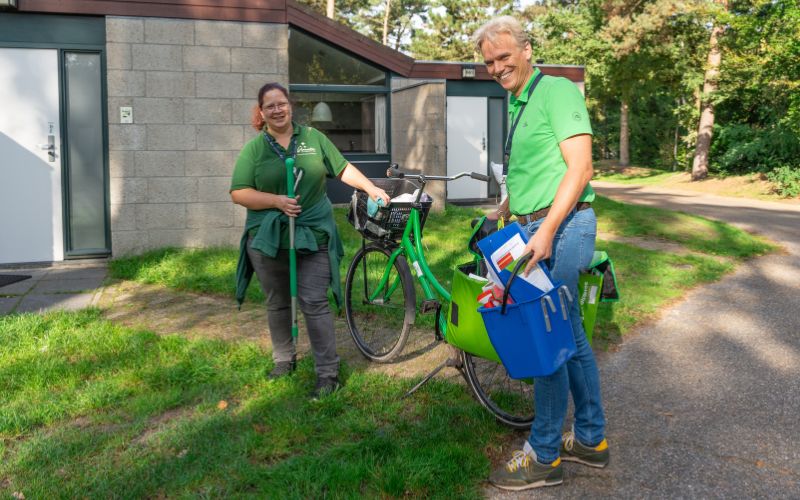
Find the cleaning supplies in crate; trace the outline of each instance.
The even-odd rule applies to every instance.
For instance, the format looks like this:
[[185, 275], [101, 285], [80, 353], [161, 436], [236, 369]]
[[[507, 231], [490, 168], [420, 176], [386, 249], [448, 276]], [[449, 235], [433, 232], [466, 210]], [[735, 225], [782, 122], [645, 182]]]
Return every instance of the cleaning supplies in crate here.
[[[502, 304], [504, 289], [501, 285], [496, 284], [492, 281], [488, 281], [487, 284], [482, 287], [482, 291], [477, 298], [478, 303], [485, 308], [498, 307]], [[513, 299], [509, 297], [508, 302], [509, 304], [513, 303]]]
[[[489, 279], [496, 283], [503, 283], [507, 282], [516, 263], [525, 254], [525, 250], [528, 240], [526, 233], [518, 223], [514, 222], [483, 239], [478, 241], [478, 247], [486, 258], [490, 274]], [[509, 294], [514, 300], [521, 301], [536, 298], [552, 290], [554, 286], [553, 281], [545, 264], [540, 261], [527, 276], [521, 275], [513, 283]]]
[[373, 198], [368, 197], [367, 204], [367, 212], [369, 217], [374, 217], [377, 213], [380, 207], [384, 206], [384, 201], [381, 197], [376, 200], [371, 199]]

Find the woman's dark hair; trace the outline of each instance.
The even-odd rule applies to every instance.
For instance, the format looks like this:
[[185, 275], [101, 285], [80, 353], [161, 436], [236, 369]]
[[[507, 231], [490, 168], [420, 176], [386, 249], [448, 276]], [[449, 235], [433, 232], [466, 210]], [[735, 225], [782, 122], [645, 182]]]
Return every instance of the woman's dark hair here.
[[261, 114], [261, 107], [264, 94], [273, 90], [279, 90], [289, 101], [290, 99], [288, 90], [277, 82], [272, 82], [264, 85], [259, 89], [258, 96], [258, 103], [254, 107], [252, 111], [251, 125], [258, 131], [262, 130], [265, 124], [265, 121]]

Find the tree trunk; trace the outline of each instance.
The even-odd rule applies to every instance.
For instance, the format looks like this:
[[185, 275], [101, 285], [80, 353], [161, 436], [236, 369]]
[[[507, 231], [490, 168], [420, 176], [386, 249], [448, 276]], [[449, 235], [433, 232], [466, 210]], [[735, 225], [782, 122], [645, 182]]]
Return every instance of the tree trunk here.
[[629, 108], [627, 100], [623, 99], [621, 104], [620, 113], [620, 130], [619, 153], [619, 166], [626, 167], [630, 165], [629, 147], [629, 119], [628, 114]]
[[326, 16], [331, 19], [334, 19], [335, 11], [335, 0], [327, 0]]
[[384, 46], [388, 45], [388, 28], [391, 6], [391, 0], [386, 0], [385, 12], [383, 21], [383, 25], [382, 42]]
[[673, 151], [672, 164], [672, 169], [673, 173], [676, 170], [678, 161], [677, 156], [678, 152], [679, 130], [679, 125], [676, 125], [674, 133]]
[[710, 48], [704, 80], [700, 120], [698, 128], [698, 133], [692, 169], [692, 180], [694, 181], [706, 178], [708, 173], [709, 154], [715, 117], [713, 104], [711, 99], [718, 86], [719, 69], [721, 62], [721, 54], [718, 42], [719, 37], [722, 33], [724, 28], [719, 25], [715, 25], [712, 30], [710, 38]]

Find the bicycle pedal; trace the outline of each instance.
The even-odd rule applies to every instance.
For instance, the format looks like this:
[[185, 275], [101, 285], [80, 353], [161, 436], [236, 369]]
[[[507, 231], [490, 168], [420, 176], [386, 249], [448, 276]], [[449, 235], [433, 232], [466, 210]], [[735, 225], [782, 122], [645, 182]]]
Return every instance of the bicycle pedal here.
[[423, 301], [420, 306], [420, 312], [423, 314], [427, 314], [436, 311], [440, 306], [439, 301], [435, 299], [429, 299]]

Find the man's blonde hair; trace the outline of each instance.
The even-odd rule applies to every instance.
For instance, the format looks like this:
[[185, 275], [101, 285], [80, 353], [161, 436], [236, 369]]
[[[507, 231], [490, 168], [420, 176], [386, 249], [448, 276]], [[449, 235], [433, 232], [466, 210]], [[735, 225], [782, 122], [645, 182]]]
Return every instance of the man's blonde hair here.
[[504, 34], [510, 35], [517, 43], [520, 48], [524, 48], [529, 39], [527, 34], [518, 20], [511, 16], [500, 16], [489, 21], [482, 26], [474, 33], [473, 38], [477, 52], [481, 52], [482, 43], [487, 40], [491, 42], [499, 35]]

